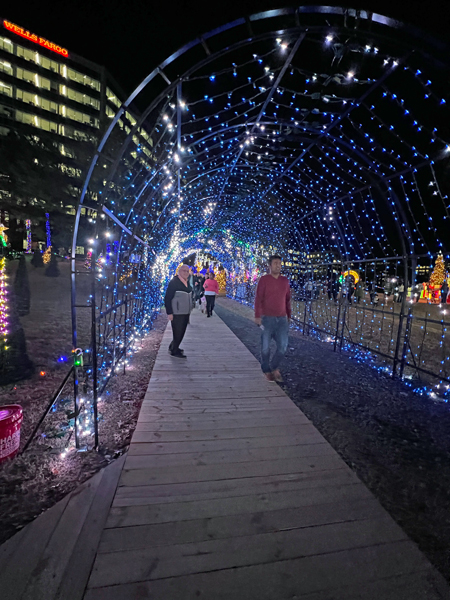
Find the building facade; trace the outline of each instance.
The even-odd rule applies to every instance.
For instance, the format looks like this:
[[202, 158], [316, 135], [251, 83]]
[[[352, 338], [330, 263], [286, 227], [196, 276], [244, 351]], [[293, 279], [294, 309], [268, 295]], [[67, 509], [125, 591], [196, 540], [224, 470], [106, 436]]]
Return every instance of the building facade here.
[[[84, 168], [74, 168], [69, 159], [74, 158], [74, 140], [78, 144], [84, 140], [91, 145], [100, 139], [126, 96], [105, 68], [81, 57], [58, 45], [3, 18], [0, 27], [0, 136], [7, 136], [11, 129], [19, 129], [34, 135], [43, 130], [53, 136], [61, 154], [61, 169], [66, 169], [69, 176], [73, 177], [73, 204], [65, 206], [66, 212], [73, 215], [85, 173]], [[143, 125], [132, 137], [142, 161], [151, 163], [153, 142], [150, 134]], [[124, 133], [129, 134], [139, 117], [138, 110], [126, 110], [118, 122]], [[88, 218], [95, 218], [95, 211], [85, 208], [82, 214]]]

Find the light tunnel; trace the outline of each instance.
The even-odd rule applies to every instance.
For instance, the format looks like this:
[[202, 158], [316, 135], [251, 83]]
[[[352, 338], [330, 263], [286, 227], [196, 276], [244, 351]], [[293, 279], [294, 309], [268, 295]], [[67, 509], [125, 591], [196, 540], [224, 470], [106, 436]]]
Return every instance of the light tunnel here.
[[[106, 381], [126, 350], [130, 332], [139, 330], [155, 303], [164, 281], [183, 257], [190, 252], [208, 250], [230, 270], [234, 262], [273, 249], [283, 254], [295, 251], [305, 266], [325, 274], [337, 263], [346, 269], [381, 263], [394, 265], [408, 286], [414, 283], [415, 266], [421, 257], [448, 253], [450, 126], [448, 103], [448, 47], [413, 28], [376, 13], [333, 7], [304, 6], [266, 12], [239, 19], [193, 40], [151, 71], [113, 117], [91, 163], [81, 195], [75, 224], [72, 262], [74, 347], [78, 346], [80, 335], [90, 336], [95, 352], [102, 347], [98, 360], [99, 378]], [[108, 262], [91, 292], [92, 322], [84, 335], [79, 331], [80, 293], [75, 247], [84, 244], [87, 237], [94, 239], [92, 261]], [[96, 209], [101, 216], [91, 231], [81, 228], [80, 211], [84, 205]], [[141, 114], [131, 130], [125, 130], [120, 116], [135, 106]]]

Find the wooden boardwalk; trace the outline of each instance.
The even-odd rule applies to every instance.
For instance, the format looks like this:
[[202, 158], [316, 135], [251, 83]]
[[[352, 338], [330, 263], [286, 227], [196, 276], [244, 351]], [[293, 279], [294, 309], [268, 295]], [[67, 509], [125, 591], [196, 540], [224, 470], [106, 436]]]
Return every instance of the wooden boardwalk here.
[[[115, 495], [121, 464], [111, 465], [80, 493], [57, 505], [0, 548], [0, 596], [6, 600], [82, 600], [276, 600], [450, 600], [449, 586], [279, 386], [264, 380], [258, 362], [216, 315], [211, 319], [194, 312], [183, 345], [188, 358], [180, 361], [167, 355], [171, 329], [167, 328]], [[29, 559], [29, 566], [18, 569], [21, 557]], [[17, 594], [9, 586], [19, 578]], [[38, 549], [30, 547], [41, 536]]]
[[449, 588], [415, 546], [279, 386], [266, 381], [255, 358], [216, 315], [211, 320], [195, 312], [182, 345], [188, 358], [180, 361], [167, 355], [171, 329], [166, 331], [92, 571], [85, 600], [128, 600], [146, 598], [154, 600], [282, 600], [349, 600], [353, 598], [385, 600], [417, 600], [450, 598]]

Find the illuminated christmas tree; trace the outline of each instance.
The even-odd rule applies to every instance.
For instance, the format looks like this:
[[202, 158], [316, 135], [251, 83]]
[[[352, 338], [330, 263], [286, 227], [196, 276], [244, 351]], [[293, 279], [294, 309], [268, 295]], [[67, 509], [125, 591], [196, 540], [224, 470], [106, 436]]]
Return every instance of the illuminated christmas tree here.
[[444, 259], [442, 254], [440, 253], [437, 257], [435, 265], [429, 281], [430, 286], [441, 286], [445, 279], [445, 272], [446, 274]]
[[44, 264], [48, 264], [50, 262], [51, 258], [51, 251], [52, 247], [50, 246], [48, 246], [43, 255], [43, 262]]
[[217, 271], [216, 279], [218, 283], [219, 287], [219, 294], [225, 293], [226, 291], [226, 271], [224, 269]]

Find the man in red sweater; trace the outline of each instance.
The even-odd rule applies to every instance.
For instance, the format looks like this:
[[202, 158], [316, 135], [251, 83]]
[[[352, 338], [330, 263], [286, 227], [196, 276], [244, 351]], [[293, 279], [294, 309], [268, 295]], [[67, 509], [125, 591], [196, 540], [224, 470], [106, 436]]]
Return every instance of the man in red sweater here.
[[[270, 273], [261, 277], [258, 283], [255, 300], [255, 323], [262, 328], [261, 344], [261, 362], [262, 370], [267, 380], [280, 382], [284, 381], [278, 368], [286, 352], [288, 342], [289, 322], [291, 315], [291, 298], [289, 280], [281, 274], [281, 257], [274, 255], [269, 258], [269, 265]], [[273, 337], [276, 343], [276, 351], [272, 359], [272, 363], [270, 366], [270, 344]]]

